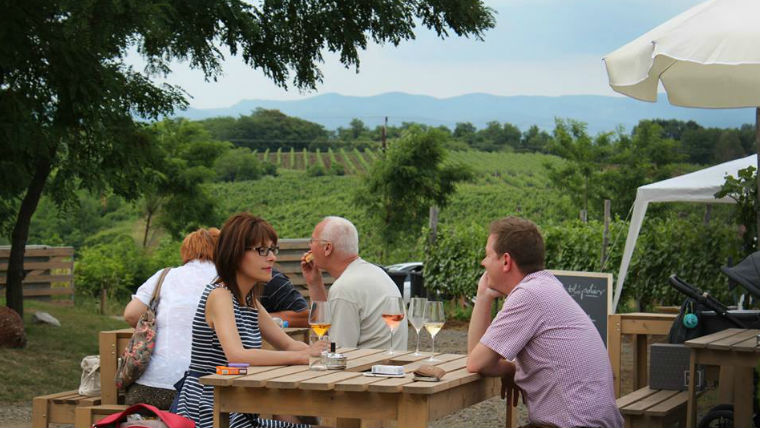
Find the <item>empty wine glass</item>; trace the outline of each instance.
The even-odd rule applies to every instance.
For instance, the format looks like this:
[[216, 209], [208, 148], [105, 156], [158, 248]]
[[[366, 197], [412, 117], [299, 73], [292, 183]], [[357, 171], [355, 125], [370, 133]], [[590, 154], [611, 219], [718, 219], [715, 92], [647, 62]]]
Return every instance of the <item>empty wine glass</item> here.
[[405, 309], [403, 299], [402, 297], [386, 296], [383, 306], [382, 315], [383, 319], [388, 326], [390, 330], [391, 339], [389, 348], [388, 355], [393, 355], [393, 335], [398, 328], [405, 315]]
[[427, 300], [426, 298], [414, 297], [410, 299], [409, 307], [407, 313], [409, 322], [411, 323], [417, 334], [416, 351], [412, 354], [415, 356], [420, 356], [419, 348], [420, 336], [420, 332], [424, 324], [424, 311]]
[[[325, 301], [312, 301], [309, 316], [309, 324], [311, 328], [317, 336], [319, 340], [323, 340], [331, 326], [331, 317], [329, 304]], [[316, 358], [310, 361], [310, 368], [316, 370], [325, 370], [326, 368], [325, 362], [320, 359], [319, 364]]]
[[431, 336], [432, 342], [432, 353], [433, 353], [427, 361], [432, 362], [438, 362], [442, 360], [434, 358], [435, 351], [434, 346], [435, 337], [442, 328], [445, 322], [445, 316], [443, 302], [437, 301], [429, 301], [425, 303], [424, 318], [424, 326], [425, 328]]

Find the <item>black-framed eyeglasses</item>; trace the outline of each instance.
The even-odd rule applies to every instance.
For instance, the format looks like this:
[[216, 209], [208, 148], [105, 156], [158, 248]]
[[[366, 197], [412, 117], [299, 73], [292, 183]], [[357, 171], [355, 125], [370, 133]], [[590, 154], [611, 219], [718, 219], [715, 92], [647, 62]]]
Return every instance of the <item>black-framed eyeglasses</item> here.
[[279, 246], [275, 246], [271, 247], [259, 246], [261, 247], [252, 247], [248, 249], [251, 250], [255, 250], [260, 256], [267, 257], [270, 252], [276, 256], [279, 252]]

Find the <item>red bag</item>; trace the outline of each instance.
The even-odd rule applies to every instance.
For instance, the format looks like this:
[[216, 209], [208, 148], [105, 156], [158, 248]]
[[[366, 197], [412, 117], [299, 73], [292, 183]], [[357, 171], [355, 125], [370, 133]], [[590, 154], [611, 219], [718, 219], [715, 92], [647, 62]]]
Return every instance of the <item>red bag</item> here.
[[[128, 415], [139, 413], [143, 415], [154, 416], [158, 418], [167, 428], [195, 428], [195, 422], [185, 417], [167, 411], [163, 411], [153, 406], [146, 404], [138, 403], [121, 412], [110, 415], [93, 424], [93, 428], [119, 428], [123, 422], [126, 422]], [[140, 427], [141, 425], [133, 423], [130, 427]]]

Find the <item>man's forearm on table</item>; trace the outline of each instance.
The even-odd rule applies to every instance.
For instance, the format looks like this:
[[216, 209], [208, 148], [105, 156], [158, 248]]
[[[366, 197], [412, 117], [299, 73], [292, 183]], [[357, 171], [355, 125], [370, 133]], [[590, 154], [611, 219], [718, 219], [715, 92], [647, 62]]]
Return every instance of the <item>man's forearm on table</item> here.
[[484, 295], [478, 295], [472, 312], [468, 330], [468, 355], [473, 350], [487, 330], [491, 322], [490, 313], [494, 299], [492, 297]]

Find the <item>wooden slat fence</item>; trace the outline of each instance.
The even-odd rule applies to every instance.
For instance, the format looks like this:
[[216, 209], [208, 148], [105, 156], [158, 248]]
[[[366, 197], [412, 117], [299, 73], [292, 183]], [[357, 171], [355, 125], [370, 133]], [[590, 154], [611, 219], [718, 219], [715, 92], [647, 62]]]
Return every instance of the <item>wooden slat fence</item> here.
[[[280, 239], [278, 243], [280, 250], [275, 267], [289, 277], [291, 281], [304, 296], [308, 298], [308, 290], [306, 287], [306, 283], [301, 272], [300, 263], [301, 257], [305, 252], [309, 250], [309, 239]], [[334, 279], [325, 272], [323, 275], [323, 280], [326, 286], [333, 283]]]
[[[24, 261], [24, 269], [27, 273], [23, 282], [23, 297], [31, 297], [61, 295], [74, 295], [74, 247], [54, 247], [42, 245], [30, 245], [25, 248]], [[0, 246], [0, 292], [5, 293], [6, 278], [10, 254], [10, 246]]]

